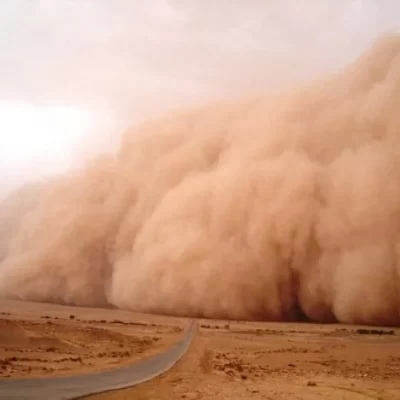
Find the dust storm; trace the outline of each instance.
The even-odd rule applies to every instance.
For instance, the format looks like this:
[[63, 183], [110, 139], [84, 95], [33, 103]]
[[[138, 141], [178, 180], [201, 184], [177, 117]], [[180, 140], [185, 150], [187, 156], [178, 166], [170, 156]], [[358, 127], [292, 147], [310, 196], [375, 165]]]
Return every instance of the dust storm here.
[[281, 321], [309, 320], [323, 322], [396, 325], [400, 323], [400, 59], [400, 36], [384, 36], [351, 65], [331, 76], [290, 89], [229, 100], [191, 109], [179, 110], [143, 123], [139, 128], [125, 131], [116, 154], [98, 157], [83, 169], [65, 175], [47, 184], [40, 193], [40, 199], [24, 210], [14, 229], [8, 229], [7, 248], [0, 265], [0, 297], [85, 306], [112, 306], [139, 311], [197, 317]]

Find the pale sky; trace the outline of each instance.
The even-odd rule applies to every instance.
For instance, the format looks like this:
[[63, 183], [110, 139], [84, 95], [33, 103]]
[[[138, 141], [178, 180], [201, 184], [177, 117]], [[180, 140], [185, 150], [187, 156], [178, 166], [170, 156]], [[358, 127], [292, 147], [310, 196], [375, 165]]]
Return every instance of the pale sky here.
[[104, 149], [110, 137], [120, 130], [152, 114], [188, 104], [265, 88], [306, 78], [343, 66], [371, 44], [381, 33], [398, 30], [400, 26], [400, 2], [396, 0], [283, 0], [279, 1], [251, 0], [1, 0], [0, 5], [0, 191], [35, 177], [57, 173], [74, 165], [77, 159], [91, 147], [96, 151]]

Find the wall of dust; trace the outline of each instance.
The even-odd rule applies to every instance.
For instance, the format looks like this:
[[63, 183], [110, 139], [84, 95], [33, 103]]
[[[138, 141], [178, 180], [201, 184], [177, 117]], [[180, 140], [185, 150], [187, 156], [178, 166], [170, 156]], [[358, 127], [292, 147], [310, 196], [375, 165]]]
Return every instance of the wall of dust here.
[[0, 3], [0, 85], [0, 197], [27, 182], [54, 175], [75, 167], [87, 158], [118, 145], [121, 131], [149, 117], [182, 107], [203, 105], [216, 99], [230, 98], [254, 91], [275, 89], [333, 71], [349, 62], [381, 34], [399, 28], [400, 4], [395, 0], [338, 0], [334, 2], [309, 1], [302, 4], [294, 0], [271, 1], [253, 0], [250, 6], [248, 1], [151, 0], [143, 2], [96, 0], [39, 0], [20, 0]]
[[48, 187], [37, 207], [26, 215], [10, 243], [7, 255], [0, 266], [0, 294], [4, 297], [87, 306], [113, 305], [133, 310], [178, 315], [237, 319], [296, 320], [304, 316], [313, 321], [395, 325], [400, 323], [400, 127], [400, 36], [385, 36], [353, 64], [333, 76], [289, 91], [244, 98], [176, 112], [142, 124], [140, 128], [125, 133], [117, 154], [97, 158], [84, 169], [63, 177]]

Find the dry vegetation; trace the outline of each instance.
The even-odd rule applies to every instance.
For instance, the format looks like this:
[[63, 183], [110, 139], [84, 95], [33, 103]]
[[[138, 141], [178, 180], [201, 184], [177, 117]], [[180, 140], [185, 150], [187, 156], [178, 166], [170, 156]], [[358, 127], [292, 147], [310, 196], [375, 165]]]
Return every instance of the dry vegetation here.
[[187, 356], [168, 373], [152, 381], [131, 389], [92, 397], [93, 400], [152, 399], [272, 399], [315, 399], [396, 400], [400, 398], [400, 329], [374, 329], [335, 325], [263, 323], [234, 323], [202, 321], [200, 325], [199, 331]]
[[[281, 399], [355, 399], [396, 400], [400, 398], [400, 329], [300, 323], [272, 323], [212, 321], [201, 320], [198, 324], [198, 329], [188, 353], [174, 368], [160, 377], [131, 389], [92, 396], [93, 400], [150, 399]], [[44, 376], [67, 375], [96, 370], [103, 370], [144, 358], [169, 346], [180, 338], [187, 320], [131, 313], [119, 310], [92, 309], [7, 301], [1, 304], [0, 327], [0, 377], [10, 379], [21, 376]]]

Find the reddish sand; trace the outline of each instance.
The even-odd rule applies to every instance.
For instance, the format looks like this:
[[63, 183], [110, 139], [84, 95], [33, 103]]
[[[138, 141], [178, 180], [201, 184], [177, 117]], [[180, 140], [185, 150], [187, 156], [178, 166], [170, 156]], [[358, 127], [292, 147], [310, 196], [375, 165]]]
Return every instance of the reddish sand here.
[[[199, 321], [197, 334], [186, 356], [171, 370], [160, 377], [131, 389], [91, 396], [92, 400], [150, 399], [301, 399], [353, 399], [398, 400], [400, 396], [400, 329], [334, 325], [271, 323], [244, 323], [217, 321]], [[1, 301], [0, 309], [0, 377], [68, 375], [83, 372], [107, 369], [149, 356], [177, 341], [187, 323], [185, 319], [146, 315], [117, 310], [89, 309], [20, 302]]]
[[205, 321], [200, 323], [201, 327], [188, 354], [169, 372], [154, 380], [131, 389], [91, 397], [93, 400], [152, 399], [252, 399], [289, 400], [296, 399], [363, 400], [367, 399], [396, 400], [400, 399], [400, 329], [385, 329], [381, 332], [375, 328], [358, 327], [335, 325], [263, 323], [234, 323]]
[[6, 301], [0, 301], [0, 378], [68, 375], [97, 370], [103, 370], [144, 358], [159, 351], [177, 341], [186, 324], [184, 320], [153, 317], [116, 310], [91, 309], [57, 306], [53, 305]]

